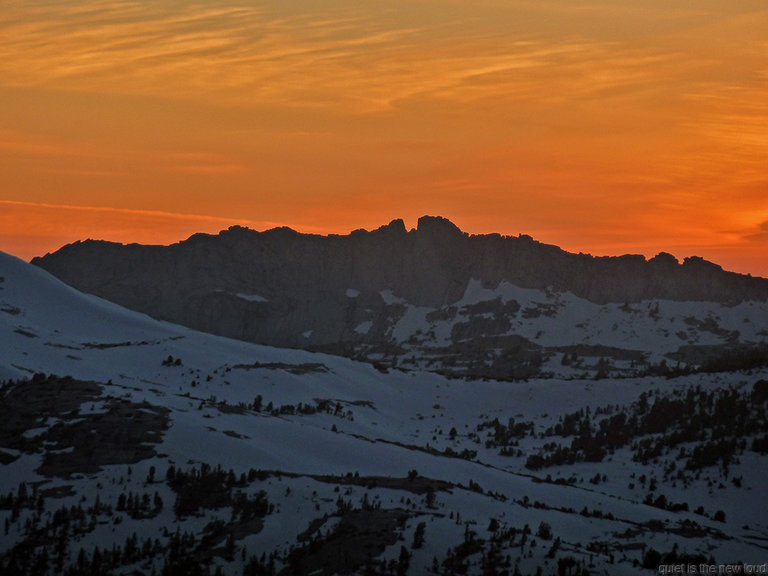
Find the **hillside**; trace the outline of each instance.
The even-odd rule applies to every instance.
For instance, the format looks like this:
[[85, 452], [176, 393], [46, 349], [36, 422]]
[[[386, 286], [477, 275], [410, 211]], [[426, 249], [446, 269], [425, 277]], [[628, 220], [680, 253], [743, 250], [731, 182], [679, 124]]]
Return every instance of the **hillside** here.
[[258, 343], [332, 353], [391, 367], [426, 369], [460, 376], [497, 378], [627, 376], [666, 372], [668, 366], [698, 369], [729, 354], [747, 351], [768, 339], [768, 280], [728, 272], [697, 257], [680, 263], [668, 253], [647, 260], [641, 256], [597, 258], [538, 243], [527, 236], [467, 235], [443, 217], [422, 217], [414, 230], [407, 231], [400, 219], [371, 232], [361, 230], [342, 237], [300, 234], [284, 227], [261, 232], [235, 227], [215, 235], [197, 235], [172, 246], [123, 245], [99, 241], [77, 242], [32, 262], [70, 285], [154, 317], [220, 335]]
[[764, 483], [768, 437], [765, 416], [768, 369], [692, 374], [673, 379], [654, 376], [592, 380], [530, 379], [527, 383], [451, 379], [423, 370], [387, 370], [335, 356], [261, 346], [202, 333], [149, 318], [72, 289], [40, 269], [0, 253], [0, 377], [7, 379], [1, 390], [0, 509], [6, 532], [0, 543], [0, 573], [19, 574], [430, 574], [652, 574], [663, 564], [763, 563], [768, 539]]

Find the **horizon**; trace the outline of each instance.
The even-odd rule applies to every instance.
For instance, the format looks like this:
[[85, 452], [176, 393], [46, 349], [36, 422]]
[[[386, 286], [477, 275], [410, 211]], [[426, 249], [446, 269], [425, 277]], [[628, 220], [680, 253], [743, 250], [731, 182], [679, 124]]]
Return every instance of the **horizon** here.
[[218, 236], [234, 228], [239, 228], [258, 233], [264, 233], [281, 229], [287, 229], [301, 235], [309, 235], [322, 237], [339, 236], [350, 236], [356, 232], [362, 231], [369, 233], [388, 226], [396, 222], [402, 222], [406, 233], [412, 233], [418, 231], [418, 221], [424, 218], [429, 218], [445, 220], [458, 228], [460, 232], [468, 237], [498, 235], [504, 238], [518, 238], [527, 237], [537, 244], [555, 247], [574, 255], [582, 255], [594, 258], [618, 258], [628, 256], [641, 256], [647, 262], [660, 255], [671, 255], [678, 265], [683, 265], [689, 260], [702, 260], [719, 266], [726, 272], [736, 273], [757, 278], [764, 278], [768, 279], [768, 275], [764, 276], [729, 269], [716, 262], [695, 254], [686, 255], [680, 258], [677, 254], [662, 250], [654, 254], [645, 254], [628, 252], [613, 254], [594, 254], [590, 252], [569, 250], [561, 246], [556, 245], [522, 232], [515, 234], [504, 234], [492, 231], [475, 233], [467, 231], [450, 219], [436, 214], [430, 215], [425, 214], [419, 217], [413, 226], [409, 226], [403, 218], [395, 218], [378, 226], [366, 228], [358, 228], [344, 232], [331, 232], [299, 230], [286, 224], [274, 223], [259, 229], [250, 226], [246, 223], [235, 223], [216, 231], [200, 232], [195, 232], [178, 239], [160, 243], [111, 240], [100, 238], [81, 238], [65, 243], [50, 251], [40, 254], [33, 254], [27, 258], [7, 252], [27, 262], [51, 254], [70, 245], [88, 241], [93, 242], [106, 242], [127, 245], [136, 244], [146, 246], [166, 247], [183, 243], [198, 235]]
[[171, 244], [198, 232], [213, 233], [236, 224], [261, 229], [283, 225], [304, 233], [341, 234], [378, 227], [398, 217], [411, 225], [421, 214], [441, 214], [467, 233], [525, 234], [565, 250], [601, 256], [673, 254], [679, 260], [695, 255], [739, 273], [768, 278], [768, 178], [765, 174], [768, 76], [768, 6], [756, 0], [735, 3], [602, 0], [580, 7], [566, 1], [492, 0], [482, 3], [388, 0], [367, 7], [345, 0], [316, 4], [241, 4], [214, 0], [203, 6], [168, 0], [150, 4], [84, 1], [75, 6], [56, 0], [43, 5], [21, 2], [6, 7], [0, 17], [0, 173], [0, 249], [28, 260], [87, 237], [127, 243]]

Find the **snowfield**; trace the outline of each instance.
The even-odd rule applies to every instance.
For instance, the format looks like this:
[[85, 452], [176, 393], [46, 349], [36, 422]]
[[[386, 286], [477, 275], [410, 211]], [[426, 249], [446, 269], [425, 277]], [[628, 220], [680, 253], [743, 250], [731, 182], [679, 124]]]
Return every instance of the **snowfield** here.
[[[161, 322], [71, 289], [40, 269], [0, 253], [0, 374], [5, 422], [0, 442], [0, 513], [6, 529], [0, 543], [0, 573], [81, 574], [95, 566], [105, 574], [187, 573], [193, 564], [204, 574], [432, 574], [652, 574], [659, 564], [762, 564], [768, 560], [768, 499], [766, 495], [765, 406], [759, 382], [768, 379], [766, 367], [668, 378], [647, 376], [591, 380], [554, 378], [507, 382], [454, 379], [422, 370], [386, 370], [340, 357], [254, 345]], [[567, 326], [588, 325], [593, 336], [589, 343], [644, 350], [663, 358], [659, 336], [693, 329], [691, 317], [702, 318], [702, 303], [657, 302], [650, 317], [646, 304], [635, 304], [619, 326], [609, 325], [617, 311], [560, 294], [542, 301], [542, 293], [503, 285], [493, 292], [473, 283], [457, 309], [485, 300], [515, 300], [524, 308], [550, 303], [562, 313], [524, 318], [509, 331], [554, 347], [568, 341]], [[765, 307], [745, 303], [707, 312], [721, 329], [760, 342], [768, 324]], [[623, 442], [604, 434], [598, 458], [578, 443], [599, 438], [600, 424], [621, 413], [636, 417], [637, 434]], [[409, 306], [391, 333], [403, 342], [424, 324], [427, 311]], [[686, 400], [697, 416], [669, 415], [669, 428], [652, 428], [653, 406], [681, 406]], [[748, 428], [735, 433], [736, 422], [707, 421], [707, 414], [723, 414], [731, 406]], [[707, 344], [721, 336], [697, 329], [696, 344]], [[699, 447], [726, 450], [710, 463]], [[576, 456], [572, 463], [554, 460], [567, 452]], [[394, 304], [403, 302], [389, 291], [381, 296]], [[452, 328], [435, 324], [435, 339]]]
[[[634, 358], [637, 368], [679, 356], [681, 348], [705, 348], [739, 343], [743, 345], [765, 343], [768, 338], [768, 303], [749, 301], [730, 306], [715, 302], [679, 302], [657, 299], [638, 302], [597, 304], [567, 292], [521, 288], [503, 281], [495, 288], [485, 288], [479, 280], [473, 279], [469, 283], [462, 299], [454, 304], [437, 309], [415, 306], [389, 291], [382, 291], [381, 297], [385, 304], [400, 304], [404, 308], [399, 318], [387, 331], [387, 335], [406, 351], [397, 365], [429, 367], [423, 360], [424, 351], [449, 349], [457, 344], [457, 329], [478, 324], [470, 337], [522, 337], [541, 349], [548, 360], [543, 369], [548, 375], [561, 378], [593, 376], [597, 370], [594, 364], [572, 366], [561, 360], [576, 343], [582, 348], [578, 354], [604, 359], [605, 369], [614, 373], [631, 374], [629, 358]], [[489, 350], [491, 359], [504, 354], [503, 350]], [[508, 329], [499, 329], [499, 318], [507, 322]], [[477, 320], [488, 320], [488, 325], [479, 324]]]

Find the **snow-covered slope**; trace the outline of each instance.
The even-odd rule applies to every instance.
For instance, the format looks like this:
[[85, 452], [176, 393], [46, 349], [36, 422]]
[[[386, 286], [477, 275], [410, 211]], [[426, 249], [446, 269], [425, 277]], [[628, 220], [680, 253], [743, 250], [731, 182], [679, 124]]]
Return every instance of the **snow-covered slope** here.
[[[399, 354], [375, 354], [376, 347], [360, 343], [357, 350], [365, 357], [405, 368], [439, 369], [448, 373], [505, 378], [540, 376], [568, 378], [603, 376], [636, 376], [659, 370], [661, 364], [697, 367], [731, 350], [765, 344], [768, 340], [768, 302], [748, 301], [727, 305], [718, 302], [696, 301], [646, 300], [633, 303], [595, 303], [567, 292], [521, 288], [504, 281], [494, 288], [485, 288], [480, 280], [472, 279], [462, 299], [453, 304], [435, 308], [415, 306], [389, 292], [381, 297], [398, 308], [378, 330], [385, 334], [390, 347], [399, 347]], [[468, 353], [466, 348], [477, 348], [477, 353]]]
[[[455, 380], [421, 370], [382, 370], [344, 358], [261, 346], [209, 335], [158, 321], [73, 290], [41, 270], [0, 253], [0, 376], [15, 379], [2, 387], [0, 450], [0, 506], [6, 533], [0, 541], [0, 573], [102, 573], [107, 574], [216, 572], [228, 574], [295, 573], [485, 573], [489, 571], [555, 574], [574, 563], [571, 573], [641, 574], [643, 563], [764, 562], [768, 532], [764, 478], [768, 468], [759, 448], [766, 434], [761, 382], [767, 371], [697, 374], [670, 380], [652, 377], [571, 381], [553, 379], [510, 382]], [[624, 412], [630, 416], [625, 443], [601, 437], [601, 423]], [[698, 405], [695, 431], [662, 408]], [[728, 409], [749, 427], [737, 432], [716, 427]], [[706, 446], [731, 451], [710, 463], [695, 451]], [[467, 305], [488, 299], [467, 293]], [[659, 413], [670, 425], [655, 429]], [[691, 431], [672, 440], [667, 431]], [[570, 453], [573, 462], [552, 457]]]

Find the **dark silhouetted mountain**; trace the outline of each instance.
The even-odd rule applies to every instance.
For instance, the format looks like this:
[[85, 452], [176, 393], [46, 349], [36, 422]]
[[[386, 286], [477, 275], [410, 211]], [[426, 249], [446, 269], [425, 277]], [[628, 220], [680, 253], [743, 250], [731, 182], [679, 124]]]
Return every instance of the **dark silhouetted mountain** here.
[[[509, 366], [541, 365], [542, 350], [552, 350], [553, 342], [538, 344], [535, 334], [559, 328], [535, 325], [534, 319], [555, 320], [563, 308], [616, 309], [626, 322], [640, 308], [659, 314], [648, 302], [707, 302], [730, 307], [742, 302], [768, 300], [768, 280], [724, 271], [721, 267], [694, 256], [681, 263], [665, 252], [647, 261], [642, 255], [603, 257], [569, 253], [526, 236], [467, 235], [445, 218], [424, 216], [410, 232], [400, 219], [373, 231], [357, 230], [348, 235], [310, 236], [283, 227], [261, 232], [234, 226], [216, 235], [198, 234], [171, 246], [126, 245], [90, 240], [75, 243], [33, 261], [68, 284], [152, 316], [218, 334], [271, 345], [308, 348], [397, 364], [407, 355], [409, 338], [422, 360], [429, 351], [440, 349], [438, 367], [443, 368], [447, 355], [477, 365], [502, 362], [492, 375], [527, 376]], [[707, 329], [724, 343], [738, 341], [740, 332], [708, 323], [706, 312], [671, 332], [677, 338], [670, 350], [702, 342], [685, 331]], [[504, 362], [466, 351], [470, 341], [475, 348], [513, 350], [512, 358]], [[556, 346], [580, 345], [596, 339], [583, 333]], [[540, 297], [524, 304], [526, 290], [536, 290]], [[618, 340], [602, 339], [600, 346], [618, 346]], [[621, 347], [642, 350], [625, 341]], [[478, 367], [467, 373], [484, 374]], [[442, 325], [443, 337], [435, 332]]]

